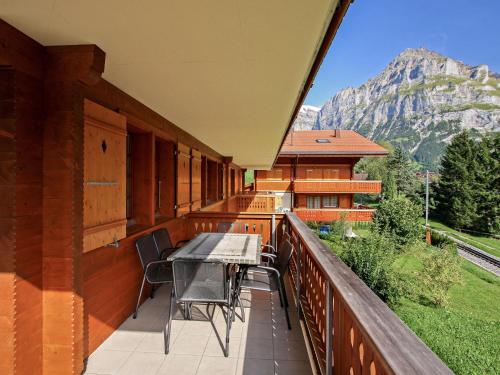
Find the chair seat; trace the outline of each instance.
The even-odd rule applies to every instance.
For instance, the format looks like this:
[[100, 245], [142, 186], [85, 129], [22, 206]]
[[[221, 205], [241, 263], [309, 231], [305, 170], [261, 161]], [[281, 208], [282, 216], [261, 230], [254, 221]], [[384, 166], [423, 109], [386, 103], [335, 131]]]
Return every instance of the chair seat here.
[[271, 292], [277, 291], [279, 287], [276, 278], [275, 274], [270, 271], [265, 270], [254, 267], [249, 267], [247, 277], [241, 280], [241, 289], [253, 289]]
[[171, 264], [165, 265], [167, 264], [157, 264], [149, 267], [146, 275], [148, 282], [152, 283], [156, 283], [173, 282], [173, 273]]
[[227, 302], [225, 295], [224, 285], [219, 282], [207, 281], [194, 281], [187, 285], [181, 297], [180, 295], [178, 301], [181, 302], [184, 300], [189, 301], [210, 301], [215, 303], [219, 302], [222, 303]]

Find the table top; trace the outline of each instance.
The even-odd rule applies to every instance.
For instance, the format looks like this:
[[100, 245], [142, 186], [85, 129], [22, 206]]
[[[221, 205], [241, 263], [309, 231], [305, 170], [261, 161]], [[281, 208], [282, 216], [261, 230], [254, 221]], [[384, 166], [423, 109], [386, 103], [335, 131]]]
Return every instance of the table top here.
[[173, 253], [167, 258], [170, 262], [176, 259], [184, 259], [221, 261], [227, 263], [247, 264], [256, 265], [260, 263], [261, 249], [261, 235], [255, 234], [219, 233], [201, 233], [184, 246]]

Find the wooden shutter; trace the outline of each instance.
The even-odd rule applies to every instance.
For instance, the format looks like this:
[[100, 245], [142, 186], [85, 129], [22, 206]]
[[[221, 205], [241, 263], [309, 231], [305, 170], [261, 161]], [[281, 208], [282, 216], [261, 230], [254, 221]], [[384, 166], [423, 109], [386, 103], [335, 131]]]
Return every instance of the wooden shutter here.
[[126, 237], [126, 120], [124, 116], [85, 99], [84, 108], [84, 178], [83, 195], [84, 203], [83, 212], [84, 244], [84, 252], [92, 250]]
[[190, 211], [190, 157], [190, 149], [188, 146], [178, 143], [177, 148], [177, 181], [176, 210], [177, 216], [182, 216]]
[[201, 191], [201, 154], [199, 151], [192, 149], [191, 168], [191, 211], [199, 210], [201, 207], [201, 198], [202, 200]]

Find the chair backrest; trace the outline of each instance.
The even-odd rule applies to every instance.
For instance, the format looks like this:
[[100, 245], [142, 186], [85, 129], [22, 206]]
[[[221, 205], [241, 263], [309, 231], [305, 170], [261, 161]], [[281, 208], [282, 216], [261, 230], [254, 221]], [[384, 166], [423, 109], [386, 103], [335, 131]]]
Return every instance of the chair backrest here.
[[231, 233], [232, 231], [232, 226], [233, 224], [229, 222], [219, 222], [217, 225], [217, 232], [220, 233]]
[[156, 230], [152, 232], [153, 237], [157, 247], [159, 254], [168, 249], [173, 249], [174, 247], [172, 244], [168, 231], [164, 228], [161, 228]]
[[229, 302], [230, 288], [228, 280], [228, 273], [226, 264], [219, 262], [207, 262], [183, 259], [177, 259], [173, 261], [174, 288], [177, 301], [182, 302], [195, 301], [204, 302]]
[[281, 276], [285, 276], [284, 275], [288, 269], [289, 263], [291, 259], [293, 251], [293, 245], [287, 240], [283, 240], [279, 248], [278, 253], [277, 263], [276, 267], [280, 273]]
[[150, 262], [159, 260], [160, 257], [154, 240], [152, 235], [148, 234], [136, 240], [136, 248], [144, 270]]

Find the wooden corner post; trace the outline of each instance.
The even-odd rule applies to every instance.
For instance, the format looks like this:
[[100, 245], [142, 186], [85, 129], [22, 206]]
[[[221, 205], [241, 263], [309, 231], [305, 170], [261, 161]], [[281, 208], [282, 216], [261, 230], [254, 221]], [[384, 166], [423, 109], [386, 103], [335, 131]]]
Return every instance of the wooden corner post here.
[[83, 295], [82, 259], [83, 249], [83, 171], [84, 107], [83, 86], [97, 84], [104, 69], [105, 53], [94, 45], [46, 47], [45, 102], [43, 173], [43, 302], [43, 374], [80, 374], [84, 368], [85, 344], [85, 329]]

